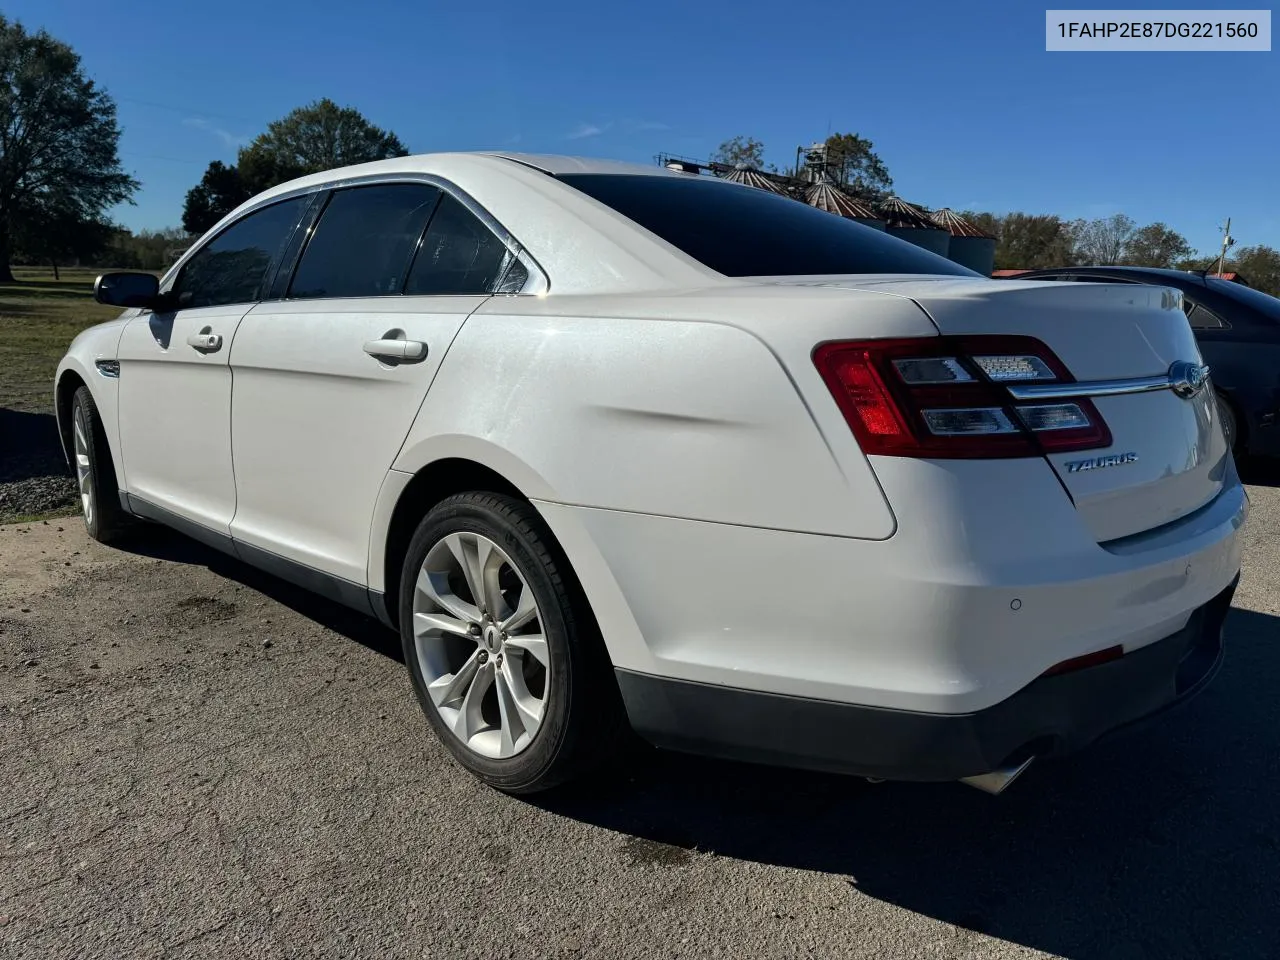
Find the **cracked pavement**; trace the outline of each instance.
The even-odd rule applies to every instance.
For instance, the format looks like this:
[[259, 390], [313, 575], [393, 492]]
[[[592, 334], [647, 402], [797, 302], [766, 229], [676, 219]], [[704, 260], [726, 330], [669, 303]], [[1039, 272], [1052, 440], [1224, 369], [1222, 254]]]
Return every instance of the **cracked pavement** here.
[[886, 785], [651, 753], [634, 756], [624, 773], [531, 802], [497, 795], [462, 772], [435, 741], [411, 694], [395, 637], [376, 624], [164, 531], [153, 530], [128, 553], [89, 542], [77, 518], [0, 529], [0, 958], [575, 957], [1272, 957], [1280, 955], [1275, 893], [1280, 880], [1280, 710], [1274, 688], [1280, 656], [1280, 488], [1269, 482], [1253, 485], [1244, 578], [1229, 623], [1228, 660], [1205, 694], [1158, 725], [1061, 762], [1034, 765], [1005, 795], [994, 799], [959, 785]]

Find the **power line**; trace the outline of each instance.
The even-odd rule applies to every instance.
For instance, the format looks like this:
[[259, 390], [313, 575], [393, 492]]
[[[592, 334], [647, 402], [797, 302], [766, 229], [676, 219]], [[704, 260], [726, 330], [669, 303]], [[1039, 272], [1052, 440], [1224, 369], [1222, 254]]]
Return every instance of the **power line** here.
[[120, 156], [188, 164], [205, 165], [207, 161], [187, 158], [180, 158], [129, 151], [120, 151]]
[[260, 124], [261, 120], [253, 120], [243, 117], [218, 113], [195, 107], [183, 107], [123, 96], [116, 96], [115, 100], [154, 108], [167, 110], [186, 115], [195, 115], [251, 124]]

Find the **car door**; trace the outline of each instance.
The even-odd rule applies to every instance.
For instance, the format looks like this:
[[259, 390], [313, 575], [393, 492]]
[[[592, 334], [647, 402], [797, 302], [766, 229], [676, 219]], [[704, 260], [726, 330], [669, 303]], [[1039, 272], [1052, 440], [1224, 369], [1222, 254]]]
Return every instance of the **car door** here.
[[132, 509], [144, 515], [189, 521], [183, 528], [199, 538], [212, 531], [212, 542], [226, 541], [236, 501], [231, 459], [230, 428], [232, 377], [229, 366], [230, 345], [240, 321], [258, 297], [310, 198], [294, 197], [254, 210], [211, 238], [184, 262], [165, 291], [173, 309], [142, 313], [127, 324], [119, 342], [120, 369], [118, 415], [123, 470]]
[[230, 359], [235, 381], [231, 420], [237, 504], [230, 531], [245, 558], [267, 563], [261, 552], [360, 586], [367, 583], [369, 527], [378, 491], [408, 432], [443, 357], [466, 318], [504, 283], [521, 283], [516, 273], [525, 269], [508, 246], [460, 199], [448, 190], [424, 181], [350, 186], [333, 191], [300, 258], [284, 299], [255, 306], [241, 321]]

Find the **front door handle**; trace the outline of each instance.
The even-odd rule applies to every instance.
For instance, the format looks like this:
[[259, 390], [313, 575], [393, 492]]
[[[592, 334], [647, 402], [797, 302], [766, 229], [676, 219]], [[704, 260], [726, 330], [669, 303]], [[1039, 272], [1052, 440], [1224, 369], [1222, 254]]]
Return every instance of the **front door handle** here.
[[221, 335], [210, 333], [206, 331], [190, 335], [187, 339], [188, 345], [202, 352], [215, 352], [219, 350], [222, 344], [222, 339]]
[[387, 338], [367, 341], [363, 346], [364, 352], [381, 360], [393, 361], [399, 363], [416, 363], [425, 359], [428, 352], [427, 344], [421, 341]]

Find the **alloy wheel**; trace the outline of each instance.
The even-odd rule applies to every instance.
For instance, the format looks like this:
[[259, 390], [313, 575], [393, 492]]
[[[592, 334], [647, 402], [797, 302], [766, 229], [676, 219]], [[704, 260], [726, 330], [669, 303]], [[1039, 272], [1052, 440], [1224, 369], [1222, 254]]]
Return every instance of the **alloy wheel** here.
[[89, 452], [88, 435], [89, 426], [82, 406], [77, 405], [73, 417], [74, 446], [76, 475], [85, 522], [92, 525], [94, 517], [94, 491]]
[[537, 602], [525, 576], [499, 544], [477, 532], [449, 533], [431, 547], [417, 576], [412, 603], [414, 648], [428, 695], [444, 723], [469, 750], [489, 759], [506, 759], [523, 752], [533, 741], [545, 716], [552, 669]]

